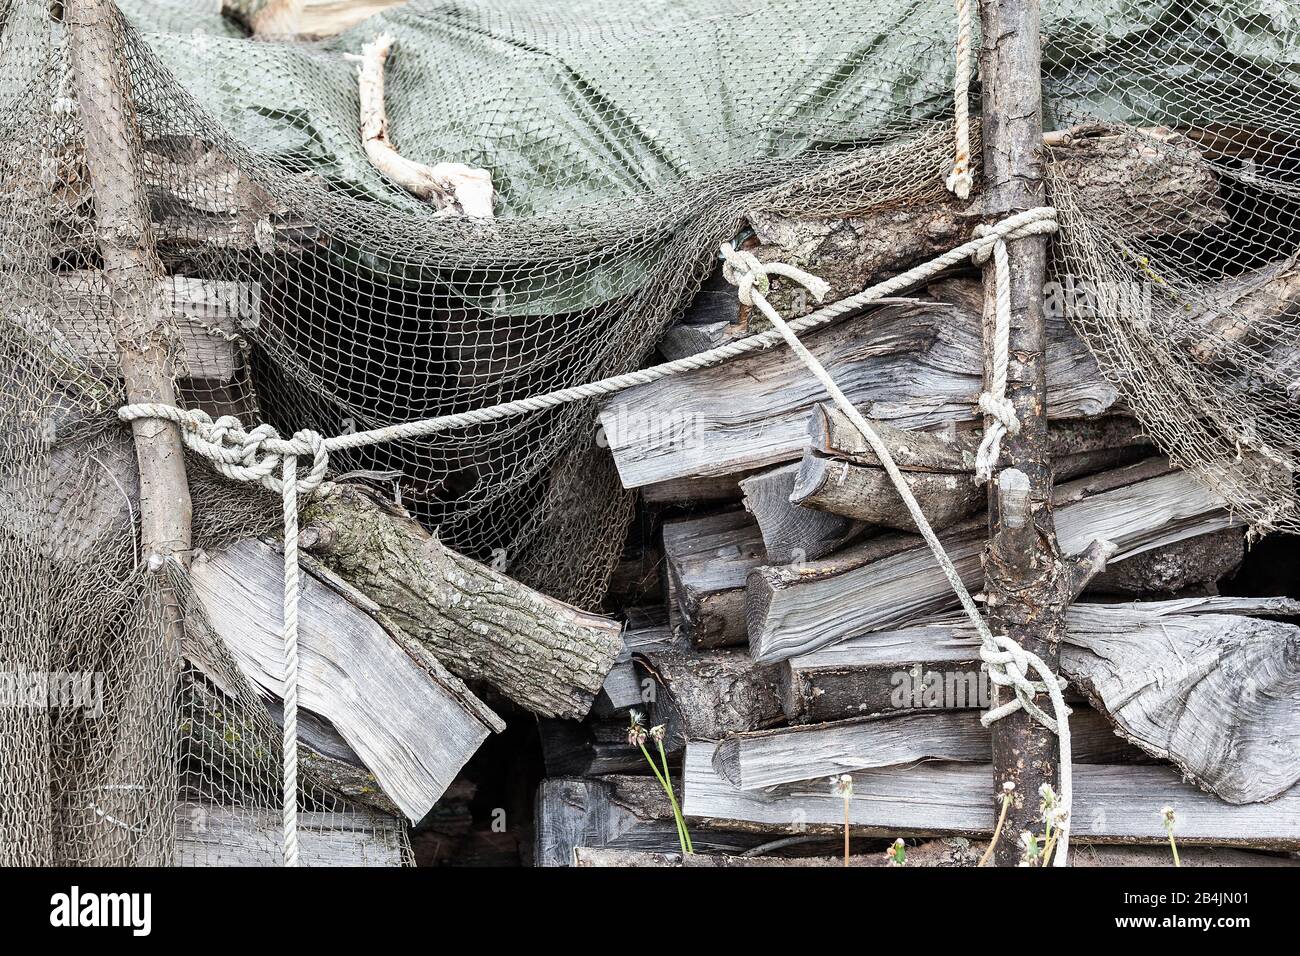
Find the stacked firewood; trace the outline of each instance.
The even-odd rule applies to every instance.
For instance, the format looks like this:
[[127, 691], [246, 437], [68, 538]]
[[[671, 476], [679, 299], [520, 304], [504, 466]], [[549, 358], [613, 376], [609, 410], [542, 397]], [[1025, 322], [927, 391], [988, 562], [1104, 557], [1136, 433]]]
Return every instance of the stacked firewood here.
[[[682, 862], [671, 802], [626, 734], [631, 723], [660, 726], [698, 865], [809, 865], [837, 853], [847, 820], [863, 865], [886, 864], [882, 849], [897, 837], [945, 840], [915, 846], [912, 860], [933, 865], [974, 864], [994, 828], [997, 802], [988, 731], [978, 720], [991, 694], [976, 635], [874, 453], [789, 350], [777, 349], [631, 389], [604, 403], [600, 418], [623, 483], [641, 491], [643, 542], [629, 553], [609, 597], [610, 610], [625, 617], [624, 649], [591, 716], [541, 727], [548, 774], [538, 793], [536, 861], [541, 865], [674, 865]], [[1071, 836], [1079, 845], [1167, 841], [1162, 807], [1175, 807], [1181, 843], [1276, 848], [1300, 846], [1300, 787], [1297, 627], [1275, 619], [1300, 613], [1291, 599], [1223, 597], [1218, 589], [1243, 563], [1247, 532], [1215, 493], [1161, 456], [1062, 315], [1049, 318], [1048, 408], [1056, 532], [1065, 555], [1108, 541], [1113, 554], [1070, 612], [1060, 668], [1069, 681], [1075, 800]], [[973, 271], [957, 271], [924, 289], [810, 333], [804, 341], [881, 435], [972, 594], [982, 586], [987, 490], [973, 476], [984, 365], [981, 286]], [[878, 210], [840, 221], [753, 216], [755, 253], [826, 276], [841, 297], [962, 241], [970, 209], [952, 198], [924, 206]], [[1087, 200], [1124, 219], [1136, 181], [1145, 183], [1141, 213], [1127, 224], [1151, 236], [1212, 230], [1229, 215], [1193, 146], [1167, 133], [1168, 155], [1119, 135], [1070, 138], [1050, 152]], [[746, 311], [716, 276], [660, 344], [665, 357], [679, 358], [752, 330]], [[1289, 307], [1295, 292], [1276, 278], [1204, 292], [1244, 316]], [[1151, 862], [1151, 852], [1130, 848], [1083, 849], [1082, 861]], [[788, 314], [802, 309], [796, 290], [773, 290]], [[1236, 851], [1199, 850], [1203, 862], [1237, 863]], [[851, 797], [830, 782], [851, 774]]]

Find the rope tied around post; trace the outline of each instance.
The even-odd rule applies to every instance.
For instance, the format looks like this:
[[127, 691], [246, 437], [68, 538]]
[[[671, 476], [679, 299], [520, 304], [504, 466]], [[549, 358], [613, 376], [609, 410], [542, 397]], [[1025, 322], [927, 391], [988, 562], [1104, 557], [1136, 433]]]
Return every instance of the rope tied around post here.
[[[1054, 864], [1065, 865], [1068, 849], [1068, 814], [1071, 798], [1069, 712], [1060, 693], [1063, 683], [1040, 658], [1004, 636], [994, 637], [884, 443], [798, 337], [798, 333], [827, 324], [869, 304], [907, 290], [972, 257], [996, 253], [996, 247], [1018, 238], [1056, 231], [1056, 210], [1039, 206], [977, 230], [974, 238], [928, 261], [787, 324], [766, 298], [772, 275], [798, 283], [820, 303], [831, 287], [822, 279], [783, 262], [765, 263], [749, 252], [722, 245], [723, 272], [743, 303], [756, 308], [774, 327], [686, 358], [588, 383], [478, 409], [325, 438], [306, 428], [285, 439], [266, 423], [247, 430], [233, 415], [212, 419], [206, 412], [157, 403], [129, 404], [118, 409], [120, 420], [157, 419], [177, 423], [185, 445], [229, 479], [259, 484], [282, 496], [285, 535], [283, 625], [285, 660], [283, 751], [283, 805], [285, 865], [298, 865], [297, 813], [298, 563], [298, 498], [324, 486], [331, 452], [414, 438], [491, 422], [618, 392], [630, 387], [717, 364], [785, 341], [827, 390], [875, 451], [981, 640], [981, 653], [995, 685], [1013, 688], [1016, 698], [982, 715], [986, 725], [1021, 708], [1061, 739], [1061, 800], [1066, 812]], [[1034, 695], [1045, 692], [1051, 700], [1052, 714], [1035, 704]], [[311, 458], [307, 472], [299, 473], [299, 458]]]
[[990, 480], [999, 455], [1002, 437], [1019, 433], [1020, 425], [1013, 404], [1006, 396], [1009, 361], [1009, 346], [1011, 311], [1008, 243], [1021, 238], [1054, 233], [1058, 228], [1054, 211], [1050, 217], [1044, 216], [1009, 233], [998, 234], [996, 227], [981, 225], [975, 227], [974, 234], [982, 238], [997, 236], [991, 248], [982, 248], [972, 253], [971, 260], [982, 268], [992, 261], [995, 272], [995, 303], [993, 335], [990, 345], [991, 359], [990, 388], [979, 395], [979, 408], [991, 421], [986, 423], [985, 433], [976, 453], [975, 468], [976, 479], [983, 482]]

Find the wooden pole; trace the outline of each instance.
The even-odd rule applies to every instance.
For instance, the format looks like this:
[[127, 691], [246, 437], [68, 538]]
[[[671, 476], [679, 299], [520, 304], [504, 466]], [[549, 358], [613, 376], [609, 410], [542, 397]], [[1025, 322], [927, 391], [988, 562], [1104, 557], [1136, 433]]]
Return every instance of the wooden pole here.
[[[158, 749], [176, 727], [175, 690], [181, 662], [182, 613], [169, 572], [173, 559], [188, 567], [191, 549], [191, 502], [180, 432], [174, 424], [146, 418], [132, 422], [133, 443], [138, 461], [141, 557], [149, 569], [160, 573], [157, 592], [157, 631], [148, 617], [118, 676], [123, 697], [114, 726], [104, 735], [111, 743], [92, 796], [97, 815], [116, 824], [96, 830], [88, 860], [92, 864], [159, 865], [173, 863], [174, 825], [170, 814], [157, 808], [173, 806], [176, 785], [174, 763], [166, 749]], [[163, 268], [155, 249], [140, 163], [141, 147], [125, 56], [121, 16], [112, 0], [66, 0], [63, 10], [71, 66], [84, 137], [86, 163], [94, 196], [96, 241], [109, 299], [109, 315], [127, 402], [176, 404], [172, 351], [175, 335], [161, 291]]]
[[[125, 66], [119, 15], [112, 0], [68, 0], [65, 6], [71, 64], [84, 134], [86, 162], [94, 195], [96, 239], [111, 304], [111, 321], [128, 403], [176, 404], [169, 311], [159, 292], [163, 268], [154, 246], [140, 164], [141, 144], [130, 94], [130, 77]], [[187, 565], [190, 551], [191, 505], [182, 443], [177, 425], [153, 419], [138, 419], [131, 424], [139, 464], [142, 555], [155, 570], [170, 556]]]
[[[1052, 476], [1047, 460], [1044, 296], [1047, 238], [1035, 236], [1010, 243], [1011, 315], [1007, 397], [1012, 400], [1021, 429], [1002, 440], [1003, 464], [1010, 464], [989, 487], [989, 537], [985, 565], [985, 589], [992, 632], [1006, 634], [1056, 668], [1066, 602], [1060, 599], [1063, 565], [1055, 537], [1051, 501]], [[1040, 12], [1038, 0], [980, 0], [981, 43], [983, 211], [989, 222], [1045, 204], [1041, 87]], [[1020, 859], [1019, 833], [1028, 830], [1040, 834], [1039, 788], [1044, 782], [1056, 786], [1059, 755], [1056, 737], [1021, 710], [993, 724], [992, 736], [994, 775], [988, 798], [996, 804], [1005, 780], [1015, 783], [1014, 797], [994, 857], [996, 865], [1015, 865]], [[985, 269], [984, 338], [991, 343], [995, 296], [994, 268]], [[993, 706], [1008, 700], [1009, 690], [995, 689]], [[987, 388], [992, 373], [986, 356], [985, 379]], [[1051, 711], [1042, 694], [1038, 702]]]

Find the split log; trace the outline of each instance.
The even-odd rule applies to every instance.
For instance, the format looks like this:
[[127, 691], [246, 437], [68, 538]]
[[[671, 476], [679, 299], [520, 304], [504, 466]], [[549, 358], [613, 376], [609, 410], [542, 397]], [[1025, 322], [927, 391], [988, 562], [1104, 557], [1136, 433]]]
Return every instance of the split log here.
[[[824, 403], [817, 406], [809, 420], [809, 441], [790, 500], [793, 504], [900, 530], [916, 531], [912, 518], [864, 437], [840, 410]], [[941, 531], [980, 509], [985, 499], [984, 489], [973, 481], [974, 456], [982, 435], [974, 431], [933, 433], [903, 430], [879, 421], [872, 425], [885, 442], [932, 527]], [[1132, 419], [1110, 416], [1104, 418], [1059, 421], [1049, 430], [1048, 449], [1056, 479], [1063, 480], [1127, 464], [1154, 453], [1154, 447]]]
[[377, 605], [402, 631], [421, 643], [462, 680], [486, 682], [526, 709], [541, 716], [580, 718], [589, 711], [621, 649], [620, 625], [612, 620], [582, 611], [528, 589], [500, 573], [451, 551], [396, 507], [380, 503], [358, 488], [340, 486], [315, 494], [303, 507], [300, 545]]
[[[797, 472], [789, 500], [792, 509], [832, 514], [846, 521], [858, 521], [863, 526], [875, 526], [915, 532], [916, 525], [892, 481], [883, 468], [870, 468], [818, 456], [810, 453], [796, 466]], [[982, 508], [986, 497], [985, 485], [976, 482], [973, 474], [947, 474], [914, 471], [903, 473], [904, 479], [929, 523], [935, 531], [945, 530]]]
[[[981, 668], [978, 636], [964, 617], [950, 616], [903, 628], [865, 633], [842, 642], [790, 658], [782, 664], [781, 693], [787, 719], [793, 723], [823, 723], [871, 714], [895, 712], [903, 708], [984, 708], [990, 698], [987, 672]], [[1099, 613], [1125, 614], [1124, 608], [1131, 606], [1166, 615], [1207, 613], [1249, 615], [1287, 615], [1290, 604], [1284, 599], [1191, 598], [1172, 602], [1148, 602], [1136, 605], [1075, 605], [1079, 614], [1067, 611], [1067, 631], [1087, 635], [1088, 622]]]
[[[575, 851], [576, 866], [588, 868], [798, 868], [841, 867], [845, 866], [843, 856], [729, 856], [699, 853], [684, 855], [680, 853], [608, 848], [579, 847]], [[1164, 867], [1171, 864], [1168, 849], [1133, 846], [1071, 844], [1071, 867]], [[906, 848], [906, 868], [976, 867], [987, 848], [987, 842], [956, 838], [930, 841]], [[1300, 867], [1300, 861], [1291, 858], [1225, 847], [1180, 847], [1180, 862], [1183, 867]], [[891, 864], [882, 853], [850, 856], [849, 867], [888, 868]]]
[[[1121, 734], [1151, 755], [1174, 762], [1188, 779], [1233, 804], [1270, 800], [1290, 790], [1300, 777], [1300, 628], [1290, 624], [1224, 613], [1196, 616], [1171, 612], [1183, 610], [1183, 601], [1113, 606], [1078, 605], [1069, 615], [1070, 626], [1062, 652], [1062, 670], [1117, 727]], [[1300, 614], [1300, 602], [1277, 602], [1271, 613]]]
[[746, 579], [749, 572], [767, 561], [761, 533], [753, 518], [742, 510], [707, 516], [687, 518], [666, 522], [663, 528], [664, 553], [671, 590], [670, 611], [681, 633], [699, 648], [711, 648], [743, 644], [746, 638], [744, 609], [746, 600]]
[[[283, 864], [282, 821], [277, 813], [207, 804], [181, 803], [176, 809], [176, 863], [181, 866], [277, 867]], [[302, 866], [331, 867], [397, 867], [407, 864], [404, 826], [399, 822], [374, 814], [355, 811], [346, 813], [300, 812], [298, 816], [299, 859]]]
[[[604, 402], [599, 416], [625, 488], [679, 479], [725, 476], [797, 459], [807, 442], [807, 415], [825, 393], [789, 349], [775, 348], [716, 366], [629, 388]], [[976, 423], [983, 362], [980, 308], [966, 303], [902, 300], [809, 333], [804, 341], [856, 405], [870, 405], [872, 417], [904, 429], [918, 430], [951, 422]], [[1114, 405], [1118, 394], [1100, 375], [1094, 360], [1062, 320], [1050, 320], [1048, 414], [1059, 419], [1100, 415]]]
[[781, 564], [822, 558], [859, 537], [867, 530], [866, 522], [825, 511], [800, 506], [801, 502], [794, 500], [801, 471], [800, 463], [794, 463], [744, 479], [740, 484], [745, 508], [757, 521], [768, 562]]
[[[1180, 780], [1176, 769], [1158, 766], [1081, 765], [1074, 768], [1074, 807], [1071, 836], [1083, 842], [1128, 843], [1168, 843], [1159, 808], [1170, 805], [1178, 810], [1178, 843], [1285, 849], [1300, 848], [1300, 788], [1294, 788], [1270, 803], [1231, 805]], [[860, 771], [853, 774], [853, 795], [849, 799], [849, 822], [854, 834], [895, 837], [900, 834], [988, 837], [995, 823], [995, 803], [990, 797], [993, 768], [988, 764], [924, 763], [913, 766]], [[690, 743], [684, 761], [683, 813], [700, 827], [740, 829], [769, 834], [790, 833], [795, 822], [803, 833], [836, 832], [844, 827], [844, 799], [833, 794], [825, 780], [787, 784], [763, 790], [738, 791], [712, 769], [712, 743]]]
[[755, 666], [743, 650], [683, 651], [646, 651], [637, 655], [637, 663], [654, 682], [653, 698], [650, 703], [651, 721], [666, 727], [665, 749], [676, 751], [687, 740], [718, 740], [737, 732], [771, 726], [784, 720], [779, 691], [779, 668]]
[[1217, 582], [1235, 573], [1245, 558], [1245, 528], [1233, 527], [1217, 532], [1186, 539], [1144, 552], [1109, 567], [1092, 579], [1084, 593], [1137, 596], [1168, 596], [1191, 589], [1198, 589], [1210, 594], [1217, 593]]
[[[751, 790], [866, 769], [901, 765], [928, 760], [988, 763], [991, 759], [991, 735], [974, 709], [890, 714], [826, 724], [735, 734], [718, 743], [712, 758], [713, 769], [736, 789]], [[1102, 715], [1088, 708], [1076, 708], [1070, 719], [1074, 761], [1079, 764], [1154, 763], [1144, 752], [1121, 739]]]
[[1176, 320], [1177, 328], [1199, 327], [1203, 337], [1190, 346], [1189, 353], [1198, 363], [1211, 364], [1233, 359], [1245, 347], [1266, 351], [1273, 346], [1279, 330], [1291, 327], [1300, 304], [1300, 262], [1296, 255], [1263, 268], [1201, 287], [1194, 302], [1180, 305]]
[[494, 217], [495, 192], [489, 171], [456, 162], [440, 162], [431, 167], [401, 156], [390, 142], [384, 95], [384, 66], [394, 43], [390, 35], [382, 34], [363, 46], [358, 74], [361, 136], [366, 154], [376, 169], [409, 192], [434, 204], [441, 214], [485, 218]]
[[[327, 719], [376, 777], [383, 788], [411, 821], [417, 821], [432, 807], [488, 734], [504, 729], [504, 724], [421, 646], [390, 625], [384, 627], [370, 615], [378, 611], [338, 581], [323, 580], [308, 567], [302, 577], [300, 624], [300, 698], [303, 708]], [[283, 698], [283, 653], [282, 638], [283, 562], [277, 551], [262, 543], [245, 539], [218, 555], [195, 561], [190, 578], [204, 616], [232, 654], [244, 675], [263, 690]]]
[[[669, 800], [655, 778], [613, 775], [595, 779], [552, 778], [541, 781], [535, 801], [535, 840], [534, 865], [541, 867], [568, 867], [574, 864], [574, 851], [579, 847], [614, 847], [665, 852], [678, 846], [678, 834]], [[742, 852], [765, 841], [761, 835], [727, 832], [704, 827], [691, 827], [692, 841], [698, 852]]]
[[[1119, 129], [1107, 135], [1073, 137], [1070, 143], [1047, 150], [1049, 165], [1072, 184], [1084, 208], [1104, 210], [1121, 235], [1139, 237], [1170, 236], [1202, 231], [1227, 222], [1228, 213], [1212, 169], [1188, 138], [1168, 130]], [[932, 201], [870, 208], [845, 219], [753, 212], [749, 218], [760, 244], [754, 253], [763, 261], [784, 261], [821, 277], [832, 285], [826, 301], [837, 301], [882, 278], [939, 255], [969, 239], [970, 224], [979, 220], [980, 195], [967, 203], [936, 189]], [[800, 314], [811, 311], [786, 284], [777, 279], [771, 301], [784, 316], [789, 308]]]
[[685, 505], [718, 504], [741, 500], [740, 481], [760, 471], [756, 469], [735, 474], [712, 477], [673, 479], [644, 485], [639, 490], [643, 500], [648, 504], [659, 505]]
[[[862, 633], [899, 626], [956, 606], [955, 597], [928, 549], [917, 536], [889, 534], [854, 545], [821, 562], [811, 562], [795, 570], [779, 567], [758, 567], [748, 575], [747, 617], [751, 654], [757, 662], [772, 662], [805, 653]], [[1078, 554], [1098, 539], [1118, 545], [1112, 562], [1175, 541], [1237, 525], [1219, 498], [1184, 472], [1170, 471], [1167, 461], [1159, 458], [1059, 486], [1054, 492], [1057, 537], [1063, 554]], [[978, 590], [982, 576], [981, 558], [986, 528], [982, 519], [973, 519], [949, 529], [942, 536], [943, 545], [969, 589]], [[828, 606], [837, 609], [833, 618], [823, 613]]]
[[[186, 730], [182, 743], [186, 760], [197, 761], [199, 770], [185, 775], [182, 794], [192, 790], [199, 799], [257, 805], [265, 779], [278, 773], [279, 734], [283, 724], [282, 706], [279, 700], [261, 698], [230, 661], [234, 675], [223, 674], [220, 690], [199, 674], [189, 673], [183, 683], [181, 712]], [[363, 808], [396, 818], [403, 814], [362, 760], [327, 720], [308, 711], [299, 711], [299, 768], [303, 793], [314, 796], [318, 790], [337, 798], [342, 805]], [[247, 688], [246, 695], [227, 688], [231, 677]], [[187, 641], [186, 659], [199, 658]], [[209, 781], [221, 780], [214, 788]]]

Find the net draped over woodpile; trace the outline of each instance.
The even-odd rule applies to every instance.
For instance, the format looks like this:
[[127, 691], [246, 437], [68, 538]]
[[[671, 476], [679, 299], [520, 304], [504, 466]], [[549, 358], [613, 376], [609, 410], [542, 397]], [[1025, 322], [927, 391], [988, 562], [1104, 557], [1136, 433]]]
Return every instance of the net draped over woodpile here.
[[[176, 325], [171, 354], [182, 403], [293, 433], [302, 427], [330, 435], [476, 409], [639, 368], [716, 268], [718, 243], [745, 239], [763, 217], [840, 217], [949, 202], [942, 180], [951, 162], [953, 14], [948, 0], [848, 4], [827, 0], [729, 0], [412, 2], [321, 43], [252, 41], [231, 21], [178, 1], [130, 0], [113, 28], [129, 79], [117, 94], [138, 122], [137, 183], [166, 279], [125, 277], [128, 290], [162, 297]], [[38, 1], [0, 2], [0, 346], [5, 352], [0, 408], [0, 665], [6, 673], [102, 675], [102, 717], [81, 708], [0, 708], [0, 859], [10, 863], [221, 862], [226, 810], [267, 831], [264, 862], [276, 862], [279, 740], [274, 715], [208, 629], [181, 580], [169, 592], [140, 561], [131, 440], [113, 414], [123, 402], [84, 129], [63, 25]], [[1300, 266], [1300, 6], [1261, 0], [1142, 3], [1090, 0], [1045, 4], [1043, 80], [1049, 130], [1090, 125], [1159, 173], [1131, 184], [1124, 209], [1090, 203], [1064, 163], [1047, 163], [1050, 198], [1061, 215], [1049, 293], [1163, 451], [1217, 490], [1259, 530], [1297, 528], [1293, 480], [1300, 448]], [[595, 425], [595, 406], [583, 402], [495, 423], [338, 453], [330, 466], [397, 498], [443, 543], [580, 608], [598, 606], [633, 510]], [[386, 103], [395, 147], [410, 160], [460, 162], [490, 171], [497, 194], [493, 220], [440, 215], [373, 167], [359, 138], [356, 53], [381, 33], [395, 41], [386, 69]], [[278, 501], [223, 482], [193, 460], [195, 547], [209, 549], [276, 529]], [[364, 828], [404, 858], [404, 835], [311, 781], [304, 782], [305, 827], [334, 835]]]

